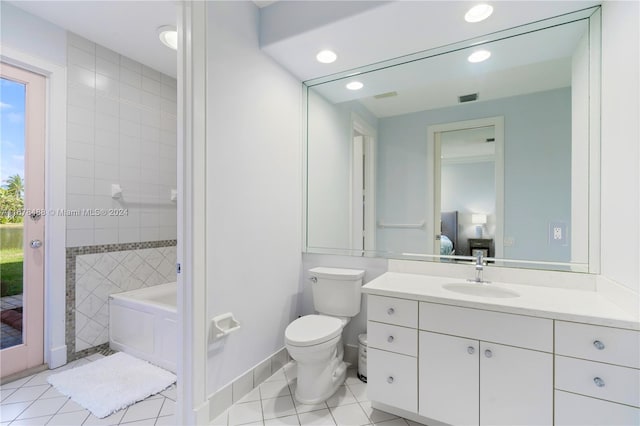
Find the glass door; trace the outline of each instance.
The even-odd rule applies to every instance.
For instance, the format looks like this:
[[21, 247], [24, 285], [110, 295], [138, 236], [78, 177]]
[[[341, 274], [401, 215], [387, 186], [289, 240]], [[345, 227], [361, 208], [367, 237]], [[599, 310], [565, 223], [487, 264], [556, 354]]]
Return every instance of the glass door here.
[[1, 137], [0, 160], [0, 355], [1, 378], [39, 365], [43, 364], [44, 314], [44, 245], [44, 175], [45, 103], [46, 79], [42, 76], [2, 63], [0, 67], [0, 133]]

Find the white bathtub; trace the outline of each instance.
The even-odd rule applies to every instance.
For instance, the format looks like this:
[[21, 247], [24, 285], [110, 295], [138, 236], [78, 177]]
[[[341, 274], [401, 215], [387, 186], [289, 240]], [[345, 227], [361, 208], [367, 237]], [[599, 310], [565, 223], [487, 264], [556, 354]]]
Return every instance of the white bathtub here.
[[177, 287], [175, 282], [109, 295], [109, 337], [111, 349], [121, 351], [145, 360], [175, 373], [177, 358]]

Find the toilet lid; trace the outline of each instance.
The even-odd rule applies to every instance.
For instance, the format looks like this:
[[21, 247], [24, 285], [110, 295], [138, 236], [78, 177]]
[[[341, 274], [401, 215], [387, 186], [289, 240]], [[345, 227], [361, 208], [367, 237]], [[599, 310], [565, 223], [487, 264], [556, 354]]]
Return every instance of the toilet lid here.
[[285, 330], [285, 339], [286, 343], [295, 346], [311, 346], [325, 342], [341, 334], [342, 330], [342, 322], [340, 319], [321, 315], [307, 315], [293, 321]]

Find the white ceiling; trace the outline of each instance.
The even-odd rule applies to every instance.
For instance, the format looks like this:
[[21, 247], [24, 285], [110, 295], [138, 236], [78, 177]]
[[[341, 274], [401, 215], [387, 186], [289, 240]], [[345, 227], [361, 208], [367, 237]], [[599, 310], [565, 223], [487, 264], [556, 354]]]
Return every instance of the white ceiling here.
[[177, 17], [177, 2], [172, 0], [153, 0], [149, 1], [9, 1], [15, 6], [106, 47], [173, 77], [177, 74], [177, 55], [175, 51], [161, 44], [158, 39], [157, 28], [164, 25], [176, 25]]
[[[463, 18], [467, 10], [480, 1], [392, 1], [320, 26], [298, 29], [298, 34], [263, 45], [262, 49], [303, 81], [345, 71], [362, 66], [453, 43], [597, 5], [601, 1], [486, 1], [494, 6], [494, 12], [487, 20], [473, 24], [466, 23]], [[301, 13], [295, 2], [279, 2], [262, 9], [273, 11], [270, 15], [270, 22], [263, 22], [263, 27], [273, 21], [274, 26], [286, 24], [287, 20], [292, 21], [291, 26], [299, 25], [292, 16], [287, 16], [288, 11]], [[335, 50], [339, 59], [332, 64], [320, 64], [315, 59], [316, 52], [328, 48]], [[304, 9], [312, 13], [322, 14], [325, 2], [308, 1]], [[268, 40], [269, 28], [262, 28], [263, 40]], [[276, 12], [282, 15], [279, 20], [271, 16]], [[333, 7], [339, 8], [341, 2], [332, 2]], [[273, 32], [285, 32], [274, 28]]]
[[[465, 1], [392, 1], [312, 29], [299, 29], [297, 34], [261, 48], [300, 79], [305, 80], [454, 42], [506, 28], [599, 4], [599, 1], [570, 1], [489, 1], [495, 5], [495, 12], [488, 20], [477, 24], [467, 24], [462, 18], [466, 10], [477, 2]], [[10, 1], [13, 5], [171, 76], [176, 76], [176, 53], [158, 42], [156, 30], [159, 26], [176, 23], [178, 0], [118, 1], [55, 1]], [[315, 4], [339, 8], [343, 2], [304, 1], [304, 8], [296, 7], [296, 16], [288, 15], [288, 7], [302, 4], [296, 1], [276, 2], [255, 0], [255, 4], [266, 9], [275, 8], [284, 17], [280, 22], [296, 22], [300, 13], [314, 13]], [[321, 65], [314, 60], [319, 48], [334, 48], [340, 57], [335, 64]]]

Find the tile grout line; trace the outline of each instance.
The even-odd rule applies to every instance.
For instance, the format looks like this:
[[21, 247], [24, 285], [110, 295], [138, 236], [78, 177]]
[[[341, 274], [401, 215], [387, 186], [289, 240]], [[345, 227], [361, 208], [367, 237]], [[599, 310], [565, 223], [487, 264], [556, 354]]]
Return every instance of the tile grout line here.
[[[52, 414], [51, 418], [45, 423], [47, 424], [51, 422], [51, 421], [67, 403], [70, 399], [70, 397], [64, 395], [62, 395], [66, 397], [66, 399], [64, 403], [60, 406], [56, 412]], [[50, 387], [47, 391], [50, 389], [54, 388], [55, 389], [51, 384]], [[56, 390], [57, 392], [57, 389]]]
[[298, 410], [297, 406], [295, 402], [295, 399], [291, 385], [292, 381], [290, 382], [288, 377], [286, 373], [283, 368], [283, 373], [285, 377], [288, 389], [292, 399], [292, 401], [294, 408], [295, 413], [298, 423], [299, 426], [301, 426], [302, 423], [300, 419], [300, 414]]
[[[13, 423], [15, 421], [29, 408], [45, 393], [48, 389], [43, 392], [35, 399], [31, 401], [22, 401], [25, 402], [30, 402], [30, 404], [23, 409], [16, 417], [9, 421], [9, 425]], [[25, 384], [32, 380], [35, 375], [29, 379]], [[19, 388], [17, 389], [21, 389], [24, 385]]]

